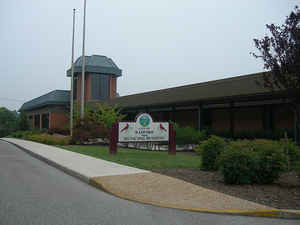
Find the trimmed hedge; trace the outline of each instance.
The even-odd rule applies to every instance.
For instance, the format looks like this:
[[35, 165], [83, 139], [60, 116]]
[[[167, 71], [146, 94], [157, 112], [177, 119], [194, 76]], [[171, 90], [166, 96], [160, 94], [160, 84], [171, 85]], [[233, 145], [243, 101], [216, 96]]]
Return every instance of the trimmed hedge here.
[[9, 137], [19, 138], [21, 139], [25, 139], [29, 136], [36, 135], [43, 133], [43, 131], [39, 130], [29, 130], [25, 131], [17, 131], [11, 134]]
[[63, 138], [57, 138], [50, 136], [33, 135], [29, 136], [28, 135], [26, 139], [28, 140], [37, 142], [50, 145], [68, 145], [70, 142], [70, 140], [66, 138], [62, 139]]
[[202, 164], [201, 169], [209, 171], [213, 171], [218, 169], [217, 160], [220, 153], [224, 151], [226, 144], [225, 140], [223, 138], [212, 135], [208, 140], [202, 142], [201, 144], [196, 147], [196, 153], [201, 156], [202, 160]]
[[173, 123], [176, 134], [176, 144], [180, 145], [191, 144], [198, 144], [202, 141], [208, 138], [205, 132], [201, 132], [192, 127], [188, 126], [183, 127], [179, 127], [176, 123]]

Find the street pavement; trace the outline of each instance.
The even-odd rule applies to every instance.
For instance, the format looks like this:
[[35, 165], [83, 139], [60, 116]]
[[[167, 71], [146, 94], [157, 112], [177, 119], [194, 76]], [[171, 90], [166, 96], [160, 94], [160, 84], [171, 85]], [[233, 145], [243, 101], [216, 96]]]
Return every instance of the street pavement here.
[[238, 216], [207, 214], [159, 207], [142, 204], [118, 198], [97, 189], [80, 180], [68, 175], [57, 169], [37, 159], [32, 157], [16, 147], [3, 141], [0, 141], [0, 225], [27, 224], [88, 224], [100, 225], [111, 224], [126, 224], [130, 225], [139, 224], [199, 224], [203, 225], [214, 224], [246, 224], [299, 224], [299, 220], [292, 220]]

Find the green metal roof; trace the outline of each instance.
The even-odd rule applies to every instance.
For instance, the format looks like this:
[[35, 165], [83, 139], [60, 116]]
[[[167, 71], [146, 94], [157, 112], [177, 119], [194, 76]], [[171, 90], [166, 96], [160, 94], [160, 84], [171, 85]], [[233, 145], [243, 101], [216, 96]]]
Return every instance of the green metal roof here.
[[21, 107], [19, 111], [27, 111], [43, 107], [49, 105], [66, 105], [70, 103], [70, 91], [66, 90], [55, 90], [39, 97], [33, 99], [29, 101], [24, 103]]
[[[122, 70], [119, 69], [117, 65], [113, 62], [113, 60], [105, 56], [99, 55], [94, 55], [90, 56], [85, 56], [85, 70], [86, 72], [103, 74], [107, 74], [117, 76], [117, 77], [122, 75]], [[74, 72], [77, 73], [81, 73], [82, 71], [82, 57], [80, 57], [75, 61], [74, 66]], [[71, 68], [67, 70], [67, 76], [71, 77]]]

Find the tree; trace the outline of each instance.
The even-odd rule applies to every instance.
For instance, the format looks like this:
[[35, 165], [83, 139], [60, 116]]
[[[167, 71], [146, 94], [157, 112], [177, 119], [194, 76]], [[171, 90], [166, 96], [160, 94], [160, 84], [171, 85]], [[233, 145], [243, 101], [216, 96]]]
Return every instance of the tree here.
[[101, 104], [97, 103], [92, 106], [86, 105], [84, 109], [85, 113], [83, 118], [80, 117], [80, 109], [78, 105], [74, 105], [74, 109], [73, 119], [74, 123], [73, 132], [73, 136], [72, 138], [75, 143], [77, 142], [82, 143], [90, 139], [102, 137], [103, 138], [107, 138], [109, 134], [109, 131], [114, 123], [123, 119], [127, 115], [122, 115], [117, 105], [111, 106], [107, 104]]
[[18, 128], [18, 116], [16, 111], [11, 111], [7, 109], [4, 107], [0, 107], [0, 137], [4, 137], [8, 135], [12, 132], [16, 131]]
[[299, 134], [300, 136], [300, 11], [297, 5], [295, 9], [287, 16], [283, 25], [266, 24], [266, 26], [271, 35], [260, 39], [254, 39], [255, 46], [258, 50], [260, 54], [250, 53], [256, 58], [262, 59], [264, 63], [264, 69], [269, 72], [262, 74], [262, 80], [257, 83], [273, 92], [276, 91], [283, 91], [288, 94], [291, 108], [295, 115], [294, 137], [296, 142], [300, 142]]
[[29, 126], [25, 112], [21, 111], [19, 117], [19, 126], [20, 130], [23, 130], [24, 131], [29, 129]]

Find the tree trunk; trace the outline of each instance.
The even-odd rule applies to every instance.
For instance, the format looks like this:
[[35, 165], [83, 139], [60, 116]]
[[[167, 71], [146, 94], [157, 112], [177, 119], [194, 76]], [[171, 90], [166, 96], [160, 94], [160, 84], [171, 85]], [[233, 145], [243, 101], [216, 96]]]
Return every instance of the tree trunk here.
[[295, 114], [294, 129], [294, 139], [297, 144], [300, 145], [300, 105], [297, 105], [295, 108], [294, 112]]

